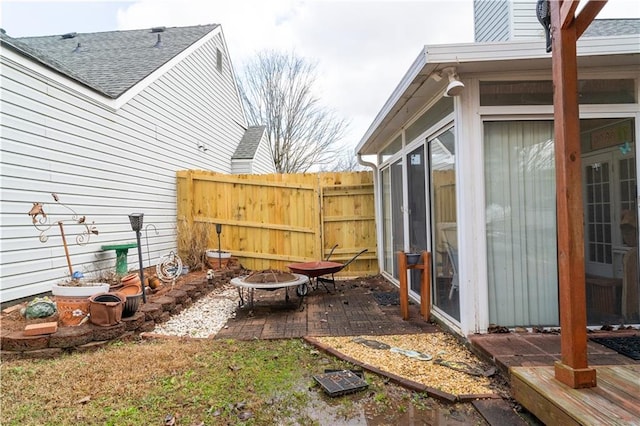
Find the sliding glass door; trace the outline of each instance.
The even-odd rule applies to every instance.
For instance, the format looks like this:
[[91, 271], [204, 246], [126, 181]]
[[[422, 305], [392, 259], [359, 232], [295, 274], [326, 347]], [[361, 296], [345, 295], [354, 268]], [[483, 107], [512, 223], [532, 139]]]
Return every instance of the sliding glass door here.
[[506, 122], [484, 122], [484, 133], [487, 261], [489, 294], [489, 322], [503, 326], [557, 326], [559, 322], [558, 313], [558, 296], [554, 145], [553, 140], [554, 130], [552, 121], [510, 121]]
[[403, 195], [402, 184], [402, 160], [398, 160], [382, 170], [381, 176], [382, 186], [383, 228], [384, 262], [384, 269], [395, 278], [399, 278], [397, 262], [397, 251], [404, 251], [404, 240], [402, 210], [403, 203], [402, 199]]
[[433, 304], [438, 308], [456, 320], [460, 320], [459, 298], [460, 288], [459, 283], [458, 240], [456, 208], [455, 143], [455, 129], [451, 128], [428, 140], [430, 161], [431, 199], [431, 211], [433, 247]]
[[[424, 145], [422, 145], [407, 155], [408, 199], [409, 235], [409, 248], [411, 252], [421, 252], [427, 250], [428, 246], [427, 225], [426, 175], [426, 166]], [[417, 296], [422, 297], [420, 293], [421, 271], [416, 269], [412, 269], [410, 277], [410, 290]]]

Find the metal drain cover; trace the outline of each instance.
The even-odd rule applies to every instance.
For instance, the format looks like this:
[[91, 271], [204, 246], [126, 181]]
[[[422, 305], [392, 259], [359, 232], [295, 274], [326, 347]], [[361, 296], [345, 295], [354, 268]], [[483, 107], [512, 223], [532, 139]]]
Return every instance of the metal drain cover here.
[[367, 388], [368, 385], [361, 375], [349, 370], [341, 370], [328, 372], [321, 374], [312, 376], [329, 396], [338, 396], [358, 391]]

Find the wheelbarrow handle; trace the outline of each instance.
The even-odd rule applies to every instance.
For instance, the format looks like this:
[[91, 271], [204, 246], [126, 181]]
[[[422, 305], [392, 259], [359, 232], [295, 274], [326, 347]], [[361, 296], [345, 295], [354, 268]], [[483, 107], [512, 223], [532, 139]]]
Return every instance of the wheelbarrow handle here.
[[330, 251], [325, 260], [328, 261], [329, 261], [329, 260], [332, 255], [334, 251], [338, 246], [338, 244], [335, 244]]
[[359, 257], [359, 256], [368, 251], [369, 250], [365, 248], [359, 252], [343, 265], [341, 269], [343, 269]]

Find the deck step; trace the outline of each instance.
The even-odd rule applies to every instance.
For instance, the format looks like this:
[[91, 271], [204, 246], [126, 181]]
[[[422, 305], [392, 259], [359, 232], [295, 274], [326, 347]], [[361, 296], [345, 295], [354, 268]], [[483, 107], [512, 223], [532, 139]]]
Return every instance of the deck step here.
[[640, 374], [640, 365], [629, 358], [630, 365], [596, 366], [597, 386], [592, 388], [573, 389], [556, 380], [553, 367], [511, 367], [511, 385], [514, 398], [545, 424], [580, 425], [626, 425], [637, 424], [640, 417], [640, 393], [638, 393], [638, 378]]

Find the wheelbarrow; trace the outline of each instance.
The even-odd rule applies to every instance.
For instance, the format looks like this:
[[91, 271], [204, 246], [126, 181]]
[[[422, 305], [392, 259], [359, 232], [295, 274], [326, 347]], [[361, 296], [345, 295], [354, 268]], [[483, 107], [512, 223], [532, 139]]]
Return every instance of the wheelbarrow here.
[[[349, 260], [345, 263], [334, 262], [329, 260], [334, 251], [339, 244], [335, 244], [332, 248], [329, 254], [327, 255], [326, 260], [295, 263], [287, 265], [291, 272], [299, 274], [306, 275], [315, 290], [321, 283], [329, 293], [326, 283], [332, 283], [335, 292], [336, 287], [334, 274], [339, 272], [346, 267], [369, 249], [364, 249], [357, 253]], [[296, 291], [300, 297], [304, 296], [308, 291], [306, 284], [297, 287]], [[332, 278], [324, 278], [329, 275]], [[299, 294], [303, 292], [305, 294]]]

